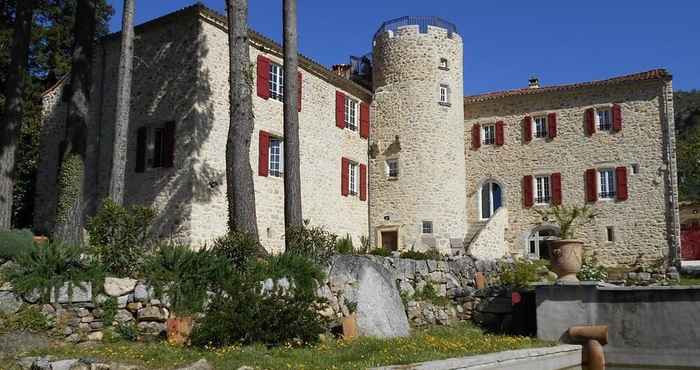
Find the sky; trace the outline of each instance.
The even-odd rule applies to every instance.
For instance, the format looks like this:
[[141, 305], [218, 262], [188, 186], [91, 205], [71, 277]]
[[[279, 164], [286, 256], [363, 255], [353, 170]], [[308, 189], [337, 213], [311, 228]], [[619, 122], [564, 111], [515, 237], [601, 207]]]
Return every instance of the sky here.
[[[425, 15], [438, 16], [455, 24], [464, 44], [464, 88], [467, 95], [525, 87], [530, 76], [537, 76], [543, 86], [601, 79], [664, 67], [674, 75], [674, 90], [700, 89], [700, 0], [578, 0], [489, 0], [480, 1], [464, 0], [355, 0], [351, 1], [325, 0], [298, 0], [299, 49], [302, 54], [328, 67], [333, 64], [348, 63], [350, 55], [362, 55], [371, 51], [372, 36], [384, 21], [406, 15]], [[281, 43], [282, 37], [282, 0], [249, 0], [249, 24], [253, 29]], [[193, 4], [196, 0], [136, 0], [136, 25]], [[120, 31], [122, 0], [109, 0], [116, 12], [109, 26], [112, 31]], [[202, 0], [205, 5], [223, 14], [226, 0]]]

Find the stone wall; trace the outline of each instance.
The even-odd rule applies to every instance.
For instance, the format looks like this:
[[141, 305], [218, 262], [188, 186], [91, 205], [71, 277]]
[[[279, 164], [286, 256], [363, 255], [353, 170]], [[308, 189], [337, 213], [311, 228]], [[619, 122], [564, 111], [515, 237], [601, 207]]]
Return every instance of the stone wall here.
[[[427, 33], [420, 33], [418, 26], [409, 25], [398, 29], [395, 33], [384, 32], [376, 37], [373, 52], [373, 78], [375, 89], [372, 106], [371, 149], [372, 156], [369, 169], [371, 238], [377, 245], [381, 245], [381, 231], [398, 232], [398, 248], [422, 250], [435, 247], [442, 252], [448, 252], [451, 246], [461, 247], [467, 228], [466, 222], [464, 185], [465, 167], [462, 158], [464, 143], [461, 136], [463, 121], [463, 54], [461, 37], [456, 32], [449, 36], [446, 29], [428, 26]], [[386, 162], [389, 158], [398, 160], [399, 174], [397, 178], [389, 178]], [[449, 104], [440, 104], [440, 84], [449, 85]], [[422, 221], [432, 221], [433, 229], [432, 235], [422, 233]], [[447, 68], [441, 68], [440, 58], [447, 58]]]
[[[584, 172], [590, 168], [627, 167], [629, 199], [625, 201], [599, 201], [592, 205], [600, 213], [595, 222], [579, 230], [577, 237], [583, 239], [591, 252], [595, 252], [600, 262], [609, 266], [634, 264], [639, 255], [645, 261], [657, 260], [668, 256], [671, 236], [674, 228], [669, 226], [669, 215], [675, 211], [673, 205], [667, 206], [669, 199], [666, 195], [675, 193], [675, 185], [667, 183], [664, 131], [671, 122], [662, 109], [665, 102], [663, 93], [670, 82], [662, 80], [628, 82], [577, 88], [564, 91], [547, 92], [466, 102], [464, 133], [466, 146], [471, 148], [471, 128], [474, 123], [486, 124], [503, 121], [505, 125], [505, 146], [483, 145], [477, 150], [466, 150], [467, 175], [466, 179], [467, 211], [469, 219], [479, 219], [478, 186], [486, 179], [494, 180], [501, 185], [503, 193], [503, 206], [508, 208], [509, 220], [505, 238], [510, 252], [525, 253], [526, 242], [536, 223], [541, 222], [535, 210], [539, 205], [529, 209], [523, 207], [522, 180], [525, 175], [561, 173], [563, 205], [585, 205]], [[623, 129], [618, 133], [598, 132], [589, 137], [585, 134], [584, 113], [588, 107], [610, 107], [614, 102], [622, 107]], [[557, 113], [557, 136], [553, 139], [534, 139], [527, 144], [523, 139], [523, 118], [528, 115], [552, 113]], [[614, 227], [614, 241], [607, 242], [606, 227]]]
[[471, 242], [468, 247], [467, 253], [474, 258], [486, 260], [496, 260], [504, 257], [508, 254], [508, 250], [505, 238], [506, 229], [508, 228], [508, 208], [499, 208], [492, 216]]

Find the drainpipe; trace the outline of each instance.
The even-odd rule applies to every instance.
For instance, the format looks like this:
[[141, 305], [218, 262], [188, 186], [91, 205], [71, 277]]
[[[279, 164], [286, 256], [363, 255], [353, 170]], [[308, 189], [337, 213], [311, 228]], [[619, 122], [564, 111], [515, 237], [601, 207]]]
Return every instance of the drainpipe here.
[[663, 130], [665, 171], [665, 193], [667, 205], [667, 237], [669, 248], [669, 264], [676, 267], [680, 270], [680, 231], [678, 209], [678, 196], [677, 171], [675, 151], [675, 129], [673, 105], [673, 96], [672, 81], [670, 77], [664, 80], [662, 87], [660, 103], [663, 105], [662, 112], [665, 130]]

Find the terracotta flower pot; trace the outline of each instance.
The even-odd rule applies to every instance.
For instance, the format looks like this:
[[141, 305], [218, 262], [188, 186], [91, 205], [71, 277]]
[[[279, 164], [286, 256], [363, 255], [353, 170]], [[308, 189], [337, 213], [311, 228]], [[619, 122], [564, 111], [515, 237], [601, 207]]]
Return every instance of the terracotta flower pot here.
[[344, 317], [342, 322], [343, 336], [344, 340], [349, 340], [353, 339], [358, 336], [357, 321], [357, 317], [355, 313], [353, 313]]
[[551, 242], [551, 258], [552, 270], [558, 275], [558, 281], [578, 282], [578, 279], [575, 274], [580, 271], [582, 265], [583, 243], [582, 241], [574, 240], [556, 240]]
[[193, 318], [190, 316], [184, 316], [180, 317], [172, 316], [166, 322], [167, 341], [171, 344], [181, 346], [189, 343], [191, 332], [192, 334]]

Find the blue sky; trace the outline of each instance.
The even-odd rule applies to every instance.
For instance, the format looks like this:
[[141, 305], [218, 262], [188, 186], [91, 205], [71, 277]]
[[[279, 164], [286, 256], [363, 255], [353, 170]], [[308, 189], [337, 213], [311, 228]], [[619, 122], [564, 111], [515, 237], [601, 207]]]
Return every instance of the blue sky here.
[[[299, 51], [324, 65], [348, 62], [349, 55], [360, 55], [371, 51], [371, 38], [383, 21], [405, 15], [435, 15], [455, 23], [464, 41], [465, 94], [470, 94], [524, 87], [530, 75], [537, 75], [543, 85], [593, 80], [658, 68], [667, 68], [674, 76], [674, 89], [679, 90], [700, 89], [700, 1], [678, 0], [605, 0], [568, 1], [532, 0], [473, 1], [465, 0], [421, 1], [409, 0], [364, 0], [344, 1], [298, 0], [299, 34]], [[282, 37], [281, 0], [249, 0], [249, 22], [251, 27], [278, 42]], [[195, 0], [136, 0], [136, 20], [138, 24], [192, 4]], [[122, 0], [110, 0], [116, 11], [110, 26], [114, 32], [120, 29]], [[205, 5], [224, 13], [224, 0], [204, 0]]]

